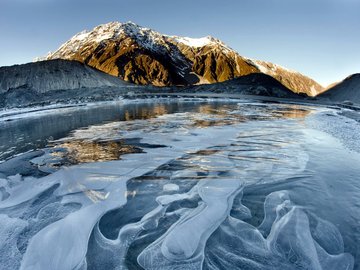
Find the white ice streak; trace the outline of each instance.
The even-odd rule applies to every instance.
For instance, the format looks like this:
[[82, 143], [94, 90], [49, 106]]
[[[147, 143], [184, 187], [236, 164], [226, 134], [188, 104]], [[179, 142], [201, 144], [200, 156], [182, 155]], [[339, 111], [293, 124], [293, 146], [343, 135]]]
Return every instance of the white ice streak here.
[[[230, 214], [233, 204], [234, 197], [241, 193], [244, 186], [254, 184], [284, 180], [291, 176], [304, 170], [308, 159], [307, 155], [302, 150], [300, 145], [296, 143], [281, 147], [282, 133], [272, 131], [274, 140], [273, 146], [268, 142], [269, 130], [273, 129], [272, 124], [248, 123], [246, 127], [242, 127], [241, 135], [234, 139], [228, 151], [221, 151], [220, 155], [200, 156], [196, 164], [213, 171], [227, 171], [230, 178], [216, 177], [216, 174], [208, 173], [211, 178], [199, 181], [193, 190], [192, 195], [197, 194], [201, 200], [197, 208], [186, 211], [178, 221], [170, 227], [164, 235], [147, 247], [138, 257], [138, 262], [144, 269], [172, 269], [176, 268], [183, 269], [201, 269], [205, 255], [204, 251], [206, 243], [211, 234], [219, 227]], [[156, 199], [164, 205], [169, 205], [174, 200], [181, 200], [187, 198], [189, 194], [176, 194]], [[261, 143], [263, 143], [261, 151], [253, 148]], [[248, 217], [247, 211], [240, 206], [240, 210]], [[246, 151], [247, 145], [251, 146], [254, 151]]]
[[103, 191], [106, 195], [103, 200], [94, 201], [89, 198], [86, 205], [78, 211], [71, 213], [66, 217], [44, 228], [31, 239], [21, 264], [21, 269], [30, 269], [34, 270], [41, 269], [75, 269], [83, 264], [87, 250], [87, 244], [92, 230], [101, 217], [110, 210], [120, 207], [126, 203], [126, 184], [127, 180], [141, 175], [187, 152], [199, 150], [212, 145], [219, 141], [225, 141], [235, 136], [238, 131], [234, 127], [220, 128], [216, 127], [207, 129], [191, 130], [187, 133], [175, 134], [146, 134], [139, 132], [135, 135], [141, 135], [146, 143], [166, 143], [169, 147], [154, 150], [150, 149], [145, 153], [125, 156], [123, 160], [93, 164], [85, 164], [62, 169], [52, 175], [19, 185], [9, 190], [10, 198], [0, 203], [0, 209], [15, 206], [32, 199], [56, 184], [60, 184], [54, 195], [65, 197], [69, 195], [79, 197], [78, 201], [84, 202], [82, 198], [88, 191]]
[[[323, 232], [319, 235], [311, 229], [308, 216], [304, 210], [293, 204], [288, 191], [283, 190], [271, 193], [267, 196], [264, 205], [265, 218], [261, 226], [257, 228], [241, 220], [230, 217], [220, 226], [217, 234], [210, 240], [207, 259], [206, 263], [209, 269], [283, 269], [290, 270], [295, 269], [344, 270], [353, 269], [354, 263], [354, 259], [350, 254], [344, 253], [344, 249], [341, 245], [334, 249], [330, 252], [325, 249], [338, 244], [338, 241], [328, 241], [331, 239], [340, 239], [341, 235], [335, 226], [317, 217], [313, 216], [313, 222], [316, 222]], [[228, 246], [218, 245], [219, 241], [226, 242]]]

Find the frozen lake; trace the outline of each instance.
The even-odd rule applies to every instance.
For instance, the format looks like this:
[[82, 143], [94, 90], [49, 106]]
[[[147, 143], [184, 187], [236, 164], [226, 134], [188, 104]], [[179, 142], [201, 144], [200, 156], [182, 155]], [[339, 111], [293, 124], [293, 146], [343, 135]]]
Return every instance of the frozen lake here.
[[322, 269], [360, 269], [360, 123], [339, 114], [340, 110], [290, 104], [263, 103], [247, 100], [160, 99], [156, 100], [109, 103], [98, 105], [67, 108], [31, 113], [0, 121], [0, 189], [0, 269], [64, 270], [81, 269]]

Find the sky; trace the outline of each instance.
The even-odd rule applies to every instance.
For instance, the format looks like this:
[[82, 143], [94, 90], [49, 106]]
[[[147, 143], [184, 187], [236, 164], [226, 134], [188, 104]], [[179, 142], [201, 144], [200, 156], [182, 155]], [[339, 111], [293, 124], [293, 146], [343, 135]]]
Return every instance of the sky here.
[[325, 86], [331, 83], [343, 80], [347, 76], [354, 73], [360, 73], [360, 0], [204, 0], [87, 0], [0, 0], [0, 66], [5, 66], [30, 62], [37, 56], [43, 56], [56, 49], [75, 34], [85, 29], [90, 30], [97, 25], [113, 21], [125, 22], [132, 21], [144, 27], [151, 28], [164, 34], [193, 37], [213, 36], [223, 41], [241, 55], [254, 59], [269, 61], [300, 72], [314, 79]]

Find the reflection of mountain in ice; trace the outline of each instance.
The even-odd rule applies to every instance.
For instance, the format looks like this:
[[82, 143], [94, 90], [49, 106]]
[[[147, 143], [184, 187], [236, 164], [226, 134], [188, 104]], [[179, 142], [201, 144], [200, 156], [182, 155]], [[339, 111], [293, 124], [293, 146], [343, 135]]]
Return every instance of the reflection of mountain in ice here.
[[249, 105], [248, 110], [242, 108], [230, 111], [209, 112], [205, 106], [195, 114], [184, 113], [164, 115], [154, 119], [112, 123], [91, 127], [74, 132], [72, 137], [63, 139], [61, 143], [72, 140], [97, 141], [141, 138], [142, 144], [161, 145], [165, 147], [146, 148], [144, 152], [122, 156], [122, 160], [82, 164], [61, 169], [50, 175], [38, 179], [16, 176], [0, 182], [2, 198], [0, 205], [0, 239], [3, 244], [0, 248], [0, 264], [2, 269], [20, 268], [25, 269], [133, 269], [142, 268], [149, 269], [353, 269], [353, 257], [345, 252], [342, 237], [334, 225], [311, 214], [296, 205], [286, 190], [270, 193], [265, 199], [263, 221], [258, 226], [247, 222], [252, 216], [251, 211], [241, 203], [244, 188], [283, 181], [291, 177], [303, 175], [309, 158], [302, 146], [304, 134], [296, 128], [299, 123], [293, 117], [303, 117], [304, 109], [298, 109], [300, 116], [286, 106], [275, 113], [266, 106], [253, 108]]

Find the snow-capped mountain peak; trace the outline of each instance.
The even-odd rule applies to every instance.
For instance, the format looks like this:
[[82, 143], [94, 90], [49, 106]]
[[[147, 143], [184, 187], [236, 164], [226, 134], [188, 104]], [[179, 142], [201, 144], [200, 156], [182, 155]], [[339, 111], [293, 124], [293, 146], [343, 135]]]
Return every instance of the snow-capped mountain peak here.
[[77, 52], [83, 44], [92, 43], [99, 43], [104, 40], [113, 38], [121, 34], [122, 30], [121, 27], [122, 24], [118, 22], [111, 22], [109, 23], [100, 25], [91, 30], [92, 31], [84, 30], [74, 36], [60, 47], [59, 49], [54, 52], [47, 55], [47, 59], [62, 58], [66, 55], [71, 55]]
[[[63, 58], [63, 56], [71, 54], [76, 52], [82, 44], [91, 43], [89, 44], [100, 43], [106, 40], [115, 39], [123, 35], [127, 35], [144, 47], [151, 50], [158, 49], [159, 44], [168, 48], [169, 43], [180, 43], [186, 46], [194, 48], [200, 48], [206, 46], [219, 46], [225, 51], [234, 51], [221, 41], [211, 36], [209, 36], [198, 38], [182, 37], [178, 36], [164, 35], [151, 29], [140, 26], [135, 23], [130, 21], [124, 23], [116, 22], [117, 21], [99, 25], [90, 31], [84, 30], [75, 35], [54, 52], [47, 55], [46, 59]], [[43, 59], [42, 57], [37, 59]]]
[[71, 54], [76, 52], [82, 44], [98, 44], [106, 40], [116, 39], [122, 35], [126, 35], [131, 37], [137, 41], [143, 42], [142, 46], [150, 47], [154, 45], [157, 41], [161, 41], [164, 37], [159, 33], [148, 28], [142, 27], [130, 21], [125, 23], [115, 22], [111, 22], [97, 26], [92, 31], [84, 30], [74, 36], [60, 47], [57, 51], [48, 54], [47, 57], [49, 59]]
[[125, 23], [111, 22], [100, 25], [89, 31], [85, 30], [77, 34], [65, 43], [56, 51], [47, 55], [46, 59], [61, 59], [76, 60], [128, 81], [141, 84], [152, 84], [160, 86], [209, 83], [220, 82], [253, 73], [264, 73], [276, 79], [295, 92], [314, 95], [322, 90], [322, 86], [309, 78], [299, 73], [268, 62], [253, 60], [243, 57], [220, 40], [210, 36], [195, 38], [165, 35], [151, 29], [143, 27], [130, 21]]

